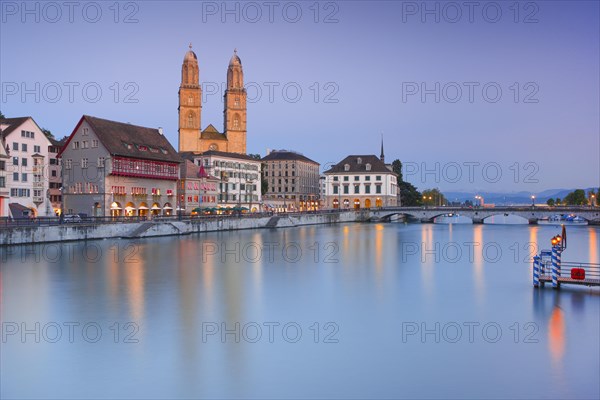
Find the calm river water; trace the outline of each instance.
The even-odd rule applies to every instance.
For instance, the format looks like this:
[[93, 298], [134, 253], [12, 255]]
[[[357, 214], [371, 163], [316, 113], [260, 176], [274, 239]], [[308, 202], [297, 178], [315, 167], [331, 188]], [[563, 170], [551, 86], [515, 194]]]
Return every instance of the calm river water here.
[[[430, 398], [600, 398], [600, 290], [581, 287], [532, 289], [531, 255], [548, 246], [550, 237], [560, 232], [557, 226], [402, 224], [403, 223], [331, 225], [271, 230], [239, 231], [133, 241], [111, 240], [0, 249], [1, 320], [2, 324], [0, 398]], [[584, 225], [568, 229], [568, 246], [562, 260], [600, 263], [600, 229]]]

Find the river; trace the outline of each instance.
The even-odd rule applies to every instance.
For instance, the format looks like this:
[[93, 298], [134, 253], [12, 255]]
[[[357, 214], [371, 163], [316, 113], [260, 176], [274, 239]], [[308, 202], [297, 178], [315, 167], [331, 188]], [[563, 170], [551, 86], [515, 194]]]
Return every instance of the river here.
[[[176, 237], [152, 238], [138, 241], [110, 240], [0, 248], [1, 321], [2, 325], [0, 397], [5, 398], [435, 398], [600, 398], [600, 291], [596, 288], [562, 286], [560, 290], [532, 287], [531, 255], [549, 246], [550, 237], [561, 232], [556, 226], [443, 224], [355, 224], [222, 232]], [[568, 228], [568, 246], [562, 260], [600, 263], [600, 230], [590, 225]]]

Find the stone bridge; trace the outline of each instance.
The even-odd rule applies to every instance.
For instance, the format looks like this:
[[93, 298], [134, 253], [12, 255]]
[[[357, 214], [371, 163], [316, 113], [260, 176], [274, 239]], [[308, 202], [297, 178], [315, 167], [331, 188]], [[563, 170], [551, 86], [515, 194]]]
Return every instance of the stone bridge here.
[[437, 217], [446, 215], [455, 214], [470, 218], [475, 223], [482, 223], [486, 218], [498, 215], [504, 216], [513, 215], [521, 217], [529, 221], [530, 224], [537, 224], [538, 220], [559, 214], [574, 215], [584, 218], [592, 225], [600, 225], [600, 208], [596, 207], [592, 208], [588, 207], [558, 207], [508, 206], [506, 207], [476, 207], [472, 208], [458, 207], [390, 207], [365, 209], [360, 210], [361, 220], [382, 221], [389, 221], [396, 215], [412, 217], [423, 222], [432, 222]]

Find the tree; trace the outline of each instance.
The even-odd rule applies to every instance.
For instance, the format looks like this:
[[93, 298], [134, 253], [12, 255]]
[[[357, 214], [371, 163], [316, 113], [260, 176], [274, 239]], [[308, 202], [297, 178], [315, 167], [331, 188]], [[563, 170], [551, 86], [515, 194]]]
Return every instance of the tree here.
[[416, 188], [415, 186], [408, 182], [403, 181], [402, 166], [401, 160], [397, 159], [392, 162], [392, 171], [397, 175], [397, 179], [401, 202], [402, 206], [419, 206], [422, 204], [422, 200], [420, 192]]
[[392, 169], [394, 173], [398, 176], [398, 182], [402, 182], [403, 180], [402, 168], [402, 164], [400, 160], [398, 159], [397, 159], [392, 162]]
[[549, 199], [548, 199], [546, 203], [547, 203], [548, 206], [553, 207], [555, 206], [555, 200], [551, 198]]
[[5, 119], [6, 118], [4, 114], [0, 111], [0, 119]]
[[555, 200], [555, 204], [558, 206], [560, 206], [562, 204], [562, 200], [561, 199], [557, 197]]
[[568, 205], [584, 205], [588, 204], [588, 200], [586, 197], [585, 191], [582, 189], [578, 189], [570, 193], [565, 197], [564, 202]]
[[408, 182], [401, 181], [398, 185], [400, 190], [401, 200], [402, 206], [408, 206], [406, 207], [414, 206], [418, 206], [422, 205], [422, 198], [421, 193], [417, 190], [415, 186]]
[[447, 200], [446, 199], [439, 189], [435, 188], [433, 189], [429, 189], [422, 192], [424, 201], [426, 205], [440, 206], [446, 204]]

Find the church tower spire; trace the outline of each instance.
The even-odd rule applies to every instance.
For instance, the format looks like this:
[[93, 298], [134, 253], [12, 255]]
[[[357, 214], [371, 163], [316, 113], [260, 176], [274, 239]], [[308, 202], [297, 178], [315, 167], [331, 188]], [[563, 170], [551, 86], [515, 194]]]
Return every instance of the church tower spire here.
[[246, 154], [246, 107], [247, 93], [244, 87], [242, 63], [237, 53], [236, 48], [229, 64], [227, 74], [227, 88], [224, 95], [224, 132], [228, 141], [228, 151], [236, 153]]
[[199, 83], [199, 68], [196, 54], [192, 50], [192, 45], [190, 42], [189, 51], [185, 54], [182, 66], [182, 73], [181, 84], [179, 88], [179, 105], [178, 109], [179, 113], [179, 151], [198, 151], [201, 125], [201, 107], [202, 92]]
[[385, 163], [384, 149], [383, 138], [383, 134], [381, 134], [381, 145], [380, 160]]

